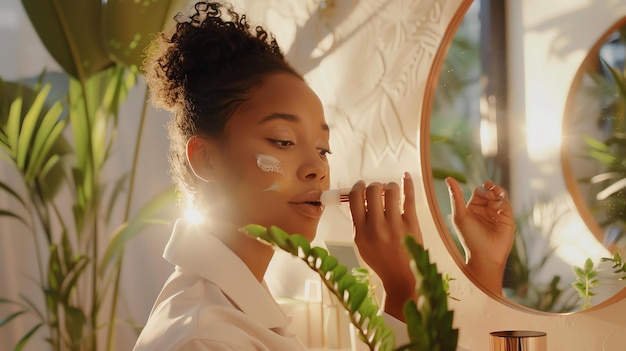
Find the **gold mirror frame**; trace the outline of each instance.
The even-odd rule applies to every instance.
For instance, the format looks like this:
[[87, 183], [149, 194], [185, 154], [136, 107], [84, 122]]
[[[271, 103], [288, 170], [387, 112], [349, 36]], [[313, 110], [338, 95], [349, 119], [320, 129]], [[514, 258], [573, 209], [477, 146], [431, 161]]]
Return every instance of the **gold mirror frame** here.
[[481, 282], [474, 278], [465, 267], [464, 258], [458, 249], [447, 227], [439, 206], [435, 192], [430, 157], [431, 146], [430, 133], [430, 118], [441, 69], [453, 39], [469, 8], [474, 0], [462, 0], [450, 20], [444, 32], [438, 49], [435, 55], [426, 83], [420, 125], [419, 142], [423, 184], [430, 212], [438, 232], [443, 243], [453, 260], [463, 273], [473, 284], [490, 297], [502, 303], [519, 311], [548, 316], [577, 314], [593, 312], [626, 298], [626, 288], [616, 294], [586, 309], [572, 312], [553, 312], [537, 310], [517, 303], [501, 295], [493, 294], [484, 287]]
[[429, 208], [438, 232], [447, 250], [452, 258], [466, 276], [476, 285], [482, 289], [480, 290], [486, 291], [479, 282], [474, 279], [464, 267], [464, 258], [458, 250], [449, 233], [438, 204], [434, 186], [434, 179], [431, 170], [432, 168], [430, 160], [431, 143], [430, 136], [430, 117], [432, 113], [433, 103], [437, 88], [440, 73], [448, 51], [458, 28], [462, 22], [467, 11], [473, 2], [473, 0], [463, 0], [456, 10], [444, 32], [438, 49], [436, 52], [426, 83], [420, 125], [420, 139], [419, 148], [421, 163], [423, 184], [427, 199]]
[[[572, 163], [566, 148], [561, 147], [561, 164], [567, 190], [569, 192], [575, 207], [582, 219], [596, 239], [603, 243], [604, 237], [604, 231], [598, 223], [586, 204], [573, 171]], [[563, 120], [563, 134], [566, 135], [567, 120], [567, 116], [571, 114], [571, 108], [574, 103], [573, 101], [576, 97], [574, 93], [580, 90], [582, 79], [585, 73], [585, 69], [589, 63], [595, 61], [593, 56], [587, 55], [574, 77], [568, 93], [564, 113], [565, 117]], [[598, 53], [607, 38], [620, 27], [626, 26], [626, 16], [612, 25], [608, 30], [607, 29], [589, 51], [589, 53]]]

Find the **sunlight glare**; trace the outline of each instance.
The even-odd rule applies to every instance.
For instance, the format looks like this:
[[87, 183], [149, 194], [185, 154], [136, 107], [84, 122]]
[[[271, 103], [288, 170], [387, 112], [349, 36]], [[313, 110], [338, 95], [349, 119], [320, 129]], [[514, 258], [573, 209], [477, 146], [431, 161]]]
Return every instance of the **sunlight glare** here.
[[531, 160], [545, 160], [559, 153], [561, 141], [561, 118], [554, 118], [552, 114], [545, 110], [538, 108], [534, 114], [527, 115], [527, 133], [526, 138], [528, 155]]
[[486, 119], [481, 119], [480, 126], [480, 137], [481, 147], [484, 156], [488, 156], [489, 157], [497, 155], [498, 150], [497, 139], [497, 128], [496, 124]]
[[201, 212], [199, 211], [195, 208], [190, 207], [185, 211], [185, 215], [184, 217], [189, 221], [195, 224], [199, 224], [204, 223], [205, 219]]
[[557, 248], [555, 254], [571, 266], [582, 266], [587, 258], [591, 258], [596, 264], [600, 262], [600, 258], [611, 256], [610, 252], [589, 232], [579, 218], [568, 218], [565, 222], [563, 228], [559, 230], [552, 239], [552, 245]]

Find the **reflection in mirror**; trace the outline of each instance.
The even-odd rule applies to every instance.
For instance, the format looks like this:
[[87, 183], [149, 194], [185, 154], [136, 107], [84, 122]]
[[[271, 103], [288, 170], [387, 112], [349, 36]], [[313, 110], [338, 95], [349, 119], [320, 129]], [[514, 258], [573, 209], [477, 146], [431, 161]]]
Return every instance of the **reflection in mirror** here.
[[[504, 186], [512, 197], [531, 199], [524, 202], [513, 202], [516, 221], [516, 241], [508, 260], [504, 278], [502, 301], [523, 309], [557, 313], [572, 312], [598, 305], [615, 295], [622, 288], [611, 268], [611, 263], [601, 259], [611, 257], [611, 252], [587, 228], [572, 204], [571, 197], [566, 191], [562, 174], [555, 172], [544, 183], [557, 184], [563, 188], [562, 192], [528, 192], [538, 187], [531, 183], [531, 174], [547, 165], [529, 162], [525, 168], [513, 167], [522, 151], [528, 150], [525, 156], [532, 161], [531, 151], [548, 153], [537, 148], [543, 140], [536, 140], [538, 144], [516, 145], [510, 141], [516, 133], [522, 133], [528, 126], [524, 119], [509, 112], [506, 105], [508, 95], [517, 92], [507, 89], [507, 78], [514, 74], [512, 69], [506, 67], [505, 12], [501, 1], [483, 0], [472, 2], [466, 0], [460, 8], [465, 15], [447, 29], [455, 32], [442, 46], [433, 68], [434, 72], [430, 82], [433, 86], [424, 111], [424, 131], [431, 131], [423, 137], [424, 169], [432, 170], [432, 178], [425, 179], [431, 208], [443, 237], [453, 256], [460, 264], [465, 258], [465, 252], [450, 218], [449, 195], [443, 179], [449, 175], [462, 182], [466, 199], [474, 188], [489, 179]], [[560, 130], [556, 129], [547, 137], [560, 140]], [[532, 46], [523, 50], [534, 50]]]
[[626, 73], [625, 69], [626, 51], [626, 25], [624, 19], [612, 27], [595, 45], [584, 60], [573, 82], [563, 123], [563, 164], [568, 186], [578, 210], [595, 235], [610, 250], [617, 268], [626, 268], [621, 262], [622, 257], [626, 258]]

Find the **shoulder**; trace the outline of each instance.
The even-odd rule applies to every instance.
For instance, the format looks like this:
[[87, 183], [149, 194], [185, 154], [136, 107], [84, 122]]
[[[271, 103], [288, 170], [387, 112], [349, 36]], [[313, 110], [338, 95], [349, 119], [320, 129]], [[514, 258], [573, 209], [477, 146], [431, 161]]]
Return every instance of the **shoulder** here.
[[237, 350], [237, 344], [247, 344], [246, 339], [254, 339], [254, 333], [250, 333], [248, 327], [251, 323], [248, 317], [235, 306], [231, 302], [217, 285], [197, 275], [182, 271], [176, 271], [167, 282], [158, 298], [138, 341], [135, 350], [149, 349], [178, 350]]

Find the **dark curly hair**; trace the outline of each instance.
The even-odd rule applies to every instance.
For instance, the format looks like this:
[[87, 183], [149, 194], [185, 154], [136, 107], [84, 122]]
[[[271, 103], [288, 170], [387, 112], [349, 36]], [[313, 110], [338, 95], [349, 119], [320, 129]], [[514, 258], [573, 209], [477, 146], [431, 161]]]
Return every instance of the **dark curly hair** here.
[[273, 35], [268, 34], [260, 25], [251, 30], [245, 15], [239, 15], [230, 4], [204, 1], [195, 4], [192, 14], [186, 18], [180, 13], [174, 18], [177, 22], [174, 34], [169, 35], [162, 33], [155, 39], [147, 52], [147, 58], [144, 64], [145, 78], [150, 90], [153, 104], [173, 112], [174, 117], [168, 126], [170, 140], [169, 159], [172, 178], [182, 196], [190, 196], [197, 206], [200, 194], [197, 190], [199, 180], [194, 175], [186, 159], [186, 143], [192, 136], [199, 135], [218, 137], [222, 134], [226, 123], [238, 106], [250, 98], [254, 88], [258, 87], [266, 75], [277, 72], [285, 72], [303, 79], [286, 61]]

